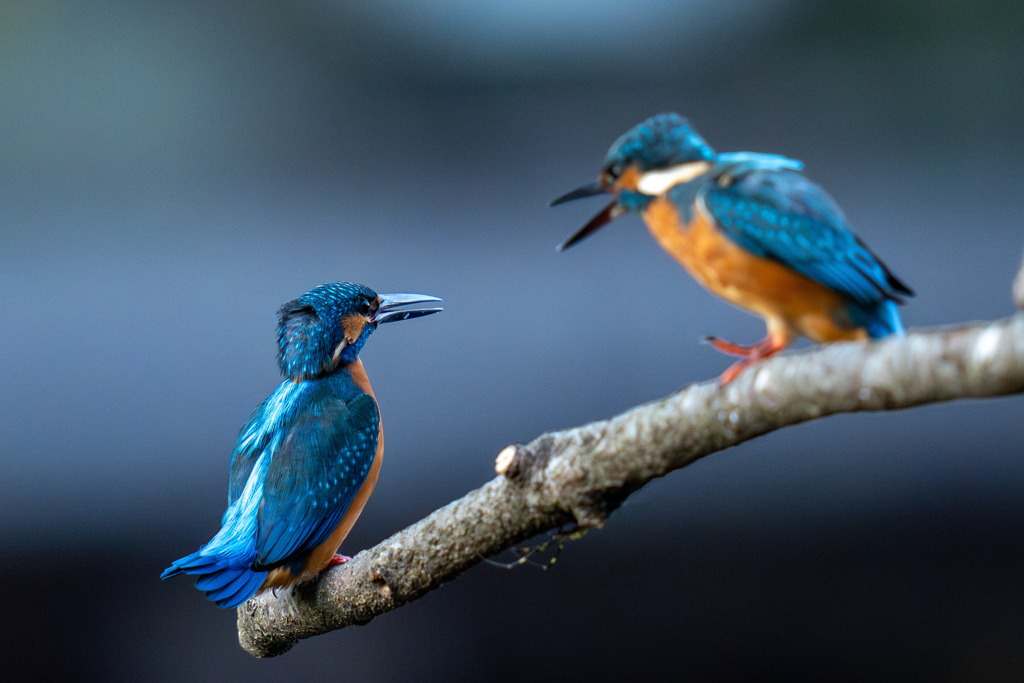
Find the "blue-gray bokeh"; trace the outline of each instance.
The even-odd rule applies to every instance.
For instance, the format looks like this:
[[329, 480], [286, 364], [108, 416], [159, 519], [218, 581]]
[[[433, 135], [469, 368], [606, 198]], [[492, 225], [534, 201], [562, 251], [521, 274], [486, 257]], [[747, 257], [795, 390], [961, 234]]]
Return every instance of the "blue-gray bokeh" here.
[[[885, 576], [909, 552], [907, 586], [934, 585], [952, 564], [919, 562], [904, 544], [960, 518], [1008, 530], [977, 551], [998, 558], [971, 570], [992, 578], [975, 615], [998, 635], [965, 645], [964, 667], [1023, 660], [1021, 613], [988, 618], [984, 609], [1023, 587], [1002, 570], [1022, 553], [1024, 469], [1020, 399], [954, 404], [895, 414], [845, 416], [786, 430], [699, 463], [643, 490], [602, 531], [571, 547], [556, 574], [473, 572], [454, 587], [361, 630], [306, 643], [280, 662], [251, 662], [233, 646], [232, 616], [205, 604], [187, 582], [157, 583], [160, 568], [210, 538], [224, 506], [228, 454], [247, 412], [276, 387], [274, 315], [278, 305], [325, 281], [347, 279], [384, 291], [417, 291], [444, 297], [445, 314], [379, 330], [363, 354], [387, 424], [387, 455], [379, 488], [344, 551], [365, 547], [492, 477], [493, 456], [507, 443], [612, 414], [721, 372], [729, 361], [696, 341], [705, 333], [754, 342], [763, 324], [706, 294], [657, 248], [636, 218], [625, 219], [563, 255], [553, 247], [598, 209], [597, 202], [547, 209], [546, 200], [592, 177], [613, 138], [658, 110], [679, 110], [717, 149], [777, 152], [797, 158], [834, 195], [867, 241], [918, 294], [903, 311], [910, 328], [1001, 316], [1013, 311], [1008, 289], [1024, 247], [1022, 10], [1012, 3], [717, 1], [475, 3], [466, 1], [104, 2], [5, 2], [0, 29], [0, 303], [7, 322], [0, 328], [0, 536], [10, 559], [6, 585], [23, 581], [24, 566], [46, 565], [45, 590], [86, 594], [91, 616], [61, 632], [81, 658], [78, 676], [98, 679], [267, 678], [314, 667], [316, 656], [389, 680], [494, 677], [498, 657], [456, 644], [506, 609], [500, 641], [537, 631], [503, 595], [538, 596], [565, 621], [552, 634], [612, 672], [630, 656], [565, 634], [583, 613], [600, 622], [603, 603], [643, 604], [630, 591], [638, 577], [684, 587], [673, 568], [743, 574], [723, 597], [771, 581], [736, 568], [787, 549], [800, 558], [824, 539], [896, 534], [892, 547], [871, 556]], [[723, 612], [727, 596], [686, 611], [684, 598], [661, 595], [672, 614], [645, 607], [659, 633]], [[828, 647], [798, 628], [773, 650], [783, 663], [799, 661], [802, 648]], [[851, 631], [864, 659], [873, 657], [866, 627], [840, 621], [825, 628]], [[53, 628], [42, 616], [11, 642], [45, 643]], [[766, 563], [795, 594], [822, 577], [796, 581], [791, 567]], [[553, 665], [559, 651], [534, 643], [523, 656]], [[737, 560], [721, 553], [731, 537], [754, 548]], [[380, 665], [368, 653], [386, 645], [405, 654]], [[675, 661], [659, 649], [645, 658], [652, 672]], [[935, 617], [913, 609], [905, 619], [913, 628]], [[841, 602], [856, 592], [843, 582], [828, 595]], [[758, 619], [773, 623], [787, 617], [763, 606]], [[615, 558], [650, 555], [643, 569]], [[37, 672], [62, 670], [34, 654]], [[700, 562], [701, 538], [716, 560]], [[837, 619], [823, 607], [806, 619]]]

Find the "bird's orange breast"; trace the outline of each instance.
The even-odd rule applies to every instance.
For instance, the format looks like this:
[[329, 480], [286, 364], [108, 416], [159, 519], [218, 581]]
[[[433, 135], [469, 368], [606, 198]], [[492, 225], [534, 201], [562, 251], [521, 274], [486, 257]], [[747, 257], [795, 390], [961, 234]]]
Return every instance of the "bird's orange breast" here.
[[672, 256], [705, 288], [728, 301], [765, 319], [771, 336], [789, 343], [796, 335], [804, 335], [816, 342], [866, 338], [866, 330], [852, 327], [846, 313], [850, 302], [842, 295], [776, 261], [757, 256], [731, 241], [705, 212], [698, 199], [691, 222], [683, 226], [676, 207], [663, 195], [652, 201], [644, 213], [644, 219], [652, 235], [662, 248]]

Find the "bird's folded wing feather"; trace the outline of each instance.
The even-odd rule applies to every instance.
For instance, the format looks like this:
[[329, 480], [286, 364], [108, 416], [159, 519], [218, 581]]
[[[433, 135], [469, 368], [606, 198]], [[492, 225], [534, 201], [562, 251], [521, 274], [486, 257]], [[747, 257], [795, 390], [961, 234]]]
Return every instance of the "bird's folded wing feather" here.
[[792, 170], [755, 170], [730, 176], [728, 185], [711, 180], [702, 193], [703, 205], [730, 239], [754, 254], [779, 261], [804, 275], [865, 305], [874, 305], [886, 299], [899, 300], [899, 294], [912, 294], [863, 243], [848, 227], [840, 209], [823, 189]]
[[370, 395], [362, 394], [347, 403], [327, 392], [322, 396], [314, 398], [289, 424], [286, 433], [274, 453], [264, 481], [262, 501], [258, 514], [257, 562], [265, 567], [280, 563], [296, 553], [315, 547], [326, 540], [340, 521], [367, 477], [375, 455], [378, 440], [379, 414], [376, 403]]
[[281, 383], [274, 393], [252, 411], [239, 433], [231, 458], [229, 485], [229, 510], [237, 501], [245, 487], [255, 465], [266, 450], [274, 451], [282, 438], [286, 433], [285, 426], [291, 419], [292, 414], [304, 405], [311, 385], [286, 381]]

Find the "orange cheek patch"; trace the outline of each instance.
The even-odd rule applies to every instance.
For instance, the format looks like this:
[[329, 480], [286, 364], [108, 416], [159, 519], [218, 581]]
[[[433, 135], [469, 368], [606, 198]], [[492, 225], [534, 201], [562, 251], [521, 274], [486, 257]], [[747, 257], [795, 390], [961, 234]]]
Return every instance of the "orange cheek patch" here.
[[638, 169], [635, 165], [630, 165], [623, 172], [615, 184], [615, 188], [631, 191], [636, 191], [641, 175]]
[[365, 317], [359, 314], [355, 314], [341, 318], [341, 324], [345, 337], [346, 341], [350, 344], [356, 341], [362, 333], [367, 321]]

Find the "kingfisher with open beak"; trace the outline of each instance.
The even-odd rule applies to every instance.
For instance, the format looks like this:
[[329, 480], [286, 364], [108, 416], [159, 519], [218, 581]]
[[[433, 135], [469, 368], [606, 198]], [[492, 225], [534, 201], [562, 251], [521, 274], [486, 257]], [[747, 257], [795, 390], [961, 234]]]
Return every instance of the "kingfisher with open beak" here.
[[265, 589], [289, 586], [312, 579], [327, 568], [350, 559], [336, 554], [374, 489], [382, 462], [383, 442], [379, 408], [358, 354], [377, 325], [438, 313], [441, 307], [406, 308], [441, 302], [437, 297], [414, 294], [378, 294], [363, 285], [340, 282], [325, 284], [284, 305], [279, 311], [278, 366], [286, 379], [275, 392], [252, 412], [237, 439], [231, 459], [228, 506], [219, 532], [198, 551], [173, 562], [161, 578], [183, 573], [198, 575], [195, 586], [220, 607], [236, 607]]
[[611, 145], [598, 180], [556, 198], [551, 205], [600, 194], [613, 194], [614, 200], [557, 249], [567, 249], [627, 212], [639, 213], [658, 244], [707, 290], [766, 320], [767, 338], [748, 347], [711, 337], [707, 340], [718, 350], [740, 358], [720, 376], [724, 385], [746, 367], [783, 349], [801, 335], [819, 343], [841, 340], [863, 340], [905, 333], [896, 305], [914, 293], [902, 283], [850, 228], [840, 208], [824, 190], [801, 175], [802, 163], [782, 156], [741, 152], [716, 154], [684, 117], [672, 113], [656, 115], [631, 129]]

